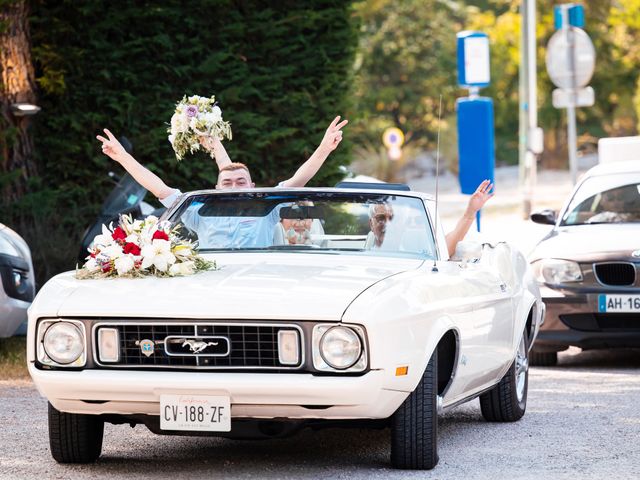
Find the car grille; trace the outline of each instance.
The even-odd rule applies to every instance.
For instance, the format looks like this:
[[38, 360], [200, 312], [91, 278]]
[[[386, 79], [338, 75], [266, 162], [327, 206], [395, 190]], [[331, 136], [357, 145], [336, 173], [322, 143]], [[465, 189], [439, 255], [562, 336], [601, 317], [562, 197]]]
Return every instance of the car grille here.
[[640, 314], [636, 313], [582, 313], [578, 314], [566, 314], [560, 315], [561, 321], [568, 327], [574, 330], [593, 332], [622, 331], [636, 332], [640, 331]]
[[604, 285], [615, 286], [629, 286], [634, 284], [636, 275], [634, 263], [601, 263], [599, 264], [595, 264], [595, 273], [598, 281]]
[[[295, 325], [277, 324], [183, 324], [100, 323], [94, 330], [95, 352], [96, 363], [102, 367], [163, 368], [247, 369], [299, 369], [303, 362], [302, 354], [298, 365], [283, 365], [279, 362], [278, 341], [278, 332], [284, 330], [296, 330], [299, 334], [299, 351], [303, 352], [302, 330]], [[114, 328], [118, 331], [120, 359], [116, 362], [100, 363], [98, 332], [103, 328]], [[182, 340], [204, 341], [218, 344], [208, 346], [198, 353]], [[147, 355], [143, 351], [143, 344], [147, 344]]]

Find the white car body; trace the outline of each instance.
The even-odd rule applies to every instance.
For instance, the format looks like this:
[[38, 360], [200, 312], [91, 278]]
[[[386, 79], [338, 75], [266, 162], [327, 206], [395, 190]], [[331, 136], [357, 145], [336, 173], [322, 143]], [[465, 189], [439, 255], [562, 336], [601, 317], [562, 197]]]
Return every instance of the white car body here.
[[[449, 261], [443, 231], [437, 233], [438, 261], [424, 259], [279, 252], [220, 252], [210, 255], [222, 268], [188, 277], [98, 280], [76, 280], [73, 271], [56, 276], [42, 288], [29, 312], [28, 347], [29, 371], [38, 389], [58, 411], [77, 414], [160, 415], [160, 395], [175, 394], [226, 396], [230, 399], [232, 420], [241, 419], [388, 419], [418, 385], [434, 351], [440, 346], [450, 365], [438, 391], [438, 404], [443, 410], [475, 397], [497, 385], [513, 363], [524, 331], [530, 347], [536, 335], [545, 309], [525, 258], [508, 244], [484, 245], [479, 262]], [[92, 368], [43, 368], [37, 361], [37, 324], [43, 319], [73, 319], [85, 322], [87, 331], [102, 322], [226, 324], [296, 324], [305, 337], [302, 343], [306, 362], [311, 358], [311, 332], [314, 324], [348, 325], [356, 327], [365, 345], [366, 369], [354, 375], [336, 371], [321, 375], [304, 369], [249, 371], [160, 369], [95, 368], [98, 360], [92, 356], [96, 336], [87, 332], [85, 348]], [[435, 218], [435, 203], [430, 196], [413, 192], [398, 193], [422, 200], [431, 219]], [[448, 340], [446, 353], [441, 341]], [[397, 372], [406, 367], [405, 375]]]

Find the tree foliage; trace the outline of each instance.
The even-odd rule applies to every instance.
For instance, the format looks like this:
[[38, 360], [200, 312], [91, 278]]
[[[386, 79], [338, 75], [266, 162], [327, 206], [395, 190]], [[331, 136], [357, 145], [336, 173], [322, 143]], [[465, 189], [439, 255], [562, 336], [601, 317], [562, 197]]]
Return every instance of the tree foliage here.
[[[518, 148], [518, 82], [520, 55], [520, 0], [485, 0], [478, 2], [459, 0], [406, 0], [402, 2], [387, 0], [368, 0], [361, 3], [358, 10], [362, 23], [357, 65], [357, 103], [363, 120], [358, 126], [358, 142], [380, 143], [380, 136], [385, 127], [397, 126], [406, 133], [410, 143], [415, 142], [422, 148], [433, 148], [436, 129], [434, 119], [439, 95], [443, 94], [445, 126], [449, 128], [448, 136], [453, 136], [455, 98], [467, 94], [457, 88], [455, 34], [463, 30], [481, 30], [489, 35], [491, 47], [491, 85], [480, 92], [494, 99], [496, 143], [496, 159], [501, 162], [516, 163]], [[596, 69], [591, 85], [596, 93], [596, 104], [592, 107], [578, 109], [578, 133], [582, 144], [593, 143], [598, 137], [636, 134], [640, 108], [640, 87], [638, 71], [640, 56], [636, 43], [640, 30], [640, 0], [585, 0], [586, 30], [594, 42], [597, 54]], [[545, 131], [545, 157], [557, 165], [566, 161], [566, 114], [551, 105], [551, 93], [554, 88], [545, 70], [546, 45], [553, 32], [553, 8], [556, 2], [549, 0], [538, 0], [537, 6], [538, 72], [539, 123]]]
[[[130, 2], [33, 0], [31, 21], [32, 37], [42, 110], [36, 119], [34, 136], [42, 177], [32, 180], [33, 194], [14, 209], [24, 215], [32, 204], [36, 212], [53, 206], [54, 215], [39, 221], [49, 221], [52, 231], [63, 222], [71, 243], [77, 242], [84, 225], [94, 217], [107, 191], [112, 188], [106, 172], [120, 168], [100, 153], [95, 136], [106, 126], [117, 135], [126, 135], [134, 145], [134, 156], [173, 186], [186, 190], [213, 187], [217, 173], [214, 161], [202, 153], [177, 164], [165, 132], [175, 104], [185, 94], [216, 95], [226, 119], [232, 122], [233, 140], [225, 144], [232, 160], [247, 163], [257, 184], [272, 185], [290, 175], [314, 151], [331, 119], [348, 111], [350, 76], [358, 34], [353, 22], [351, 1], [339, 0], [282, 1], [252, 0], [168, 0], [161, 2], [142, 0]], [[338, 167], [348, 162], [349, 141], [333, 153], [314, 180], [316, 184], [330, 184], [339, 177]], [[72, 261], [77, 250], [59, 253], [60, 257]], [[36, 196], [42, 200], [46, 194], [47, 207], [37, 207]]]
[[359, 140], [379, 143], [381, 134], [385, 128], [394, 126], [404, 131], [407, 144], [425, 147], [435, 139], [438, 118], [439, 96], [443, 95], [443, 117], [454, 110], [458, 89], [456, 83], [456, 55], [455, 32], [463, 30], [465, 12], [461, 4], [436, 0], [405, 0], [399, 3], [388, 0], [370, 0], [360, 5], [358, 12], [362, 19], [360, 46], [356, 61], [357, 77], [356, 92], [358, 111], [361, 116], [358, 126]]

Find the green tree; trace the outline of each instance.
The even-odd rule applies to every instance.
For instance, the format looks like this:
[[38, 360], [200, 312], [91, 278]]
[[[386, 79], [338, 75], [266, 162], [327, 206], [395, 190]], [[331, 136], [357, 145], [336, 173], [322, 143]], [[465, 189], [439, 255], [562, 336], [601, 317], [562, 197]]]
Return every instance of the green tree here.
[[443, 119], [455, 110], [455, 100], [458, 93], [456, 82], [456, 46], [455, 33], [464, 29], [465, 11], [461, 3], [438, 0], [405, 0], [399, 3], [388, 0], [370, 0], [359, 5], [358, 13], [362, 20], [360, 44], [356, 62], [356, 101], [360, 119], [357, 126], [358, 140], [378, 145], [384, 128], [394, 126], [400, 128], [405, 134], [407, 144], [424, 149], [435, 140], [437, 129], [439, 97], [443, 96]]
[[[247, 163], [257, 184], [271, 185], [288, 176], [313, 152], [333, 116], [348, 112], [353, 58], [357, 40], [357, 28], [353, 22], [351, 1], [339, 0], [282, 1], [252, 0], [183, 0], [120, 2], [116, 7], [108, 1], [33, 0], [31, 27], [37, 78], [41, 91], [42, 112], [36, 118], [35, 143], [42, 175], [32, 181], [34, 194], [15, 205], [2, 206], [4, 212], [12, 212], [14, 226], [19, 220], [30, 224], [17, 227], [30, 239], [41, 279], [60, 269], [72, 267], [83, 226], [94, 217], [107, 191], [112, 188], [106, 173], [119, 167], [102, 155], [94, 136], [107, 126], [118, 135], [124, 134], [134, 143], [135, 156], [169, 183], [185, 190], [212, 187], [217, 173], [214, 161], [202, 153], [178, 164], [168, 142], [166, 128], [176, 102], [186, 94], [215, 95], [234, 131], [233, 140], [226, 145], [232, 160]], [[349, 163], [349, 141], [345, 141], [330, 157], [313, 182], [326, 185], [339, 178], [339, 165]], [[46, 243], [36, 227], [46, 230], [46, 239], [58, 246]]]

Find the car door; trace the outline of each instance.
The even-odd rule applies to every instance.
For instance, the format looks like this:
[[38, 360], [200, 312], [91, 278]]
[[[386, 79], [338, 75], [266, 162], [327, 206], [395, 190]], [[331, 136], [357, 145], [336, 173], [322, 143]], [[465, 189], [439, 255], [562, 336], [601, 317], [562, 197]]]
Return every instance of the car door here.
[[475, 263], [448, 262], [456, 269], [461, 292], [464, 296], [464, 303], [469, 302], [471, 308], [454, 316], [458, 330], [459, 348], [458, 363], [454, 380], [448, 393], [448, 400], [466, 396], [471, 393], [495, 382], [500, 376], [506, 365], [510, 363], [512, 354], [511, 349], [513, 330], [513, 314], [510, 289], [490, 261], [482, 261]]

